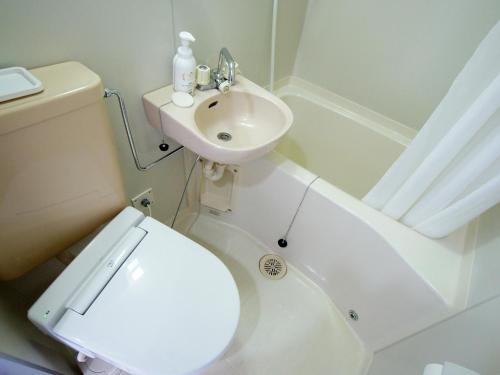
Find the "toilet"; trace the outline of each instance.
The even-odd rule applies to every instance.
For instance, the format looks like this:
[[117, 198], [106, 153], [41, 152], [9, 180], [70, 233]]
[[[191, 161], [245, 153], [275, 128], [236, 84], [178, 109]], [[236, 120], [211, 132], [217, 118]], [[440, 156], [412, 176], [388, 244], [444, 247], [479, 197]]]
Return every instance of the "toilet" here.
[[233, 338], [238, 324], [240, 308], [238, 290], [230, 273], [223, 263], [209, 251], [150, 217], [146, 217], [136, 209], [128, 207], [113, 219], [60, 275], [29, 310], [28, 317], [38, 328], [79, 352], [80, 367], [89, 374], [97, 372], [93, 364], [106, 369], [105, 375], [117, 369], [136, 375], [148, 375], [193, 374], [205, 368], [224, 352]]
[[100, 227], [105, 226], [68, 266], [30, 308], [28, 318], [42, 331], [76, 351], [79, 366], [84, 374], [131, 375], [178, 375], [199, 373], [225, 352], [235, 335], [240, 315], [240, 303], [238, 291], [232, 275], [221, 261], [206, 249], [136, 209], [128, 207], [104, 101], [102, 82], [96, 74], [78, 62], [66, 62], [30, 71], [43, 83], [44, 92], [0, 104], [0, 186], [3, 196], [0, 209], [0, 280], [15, 279], [51, 258]]

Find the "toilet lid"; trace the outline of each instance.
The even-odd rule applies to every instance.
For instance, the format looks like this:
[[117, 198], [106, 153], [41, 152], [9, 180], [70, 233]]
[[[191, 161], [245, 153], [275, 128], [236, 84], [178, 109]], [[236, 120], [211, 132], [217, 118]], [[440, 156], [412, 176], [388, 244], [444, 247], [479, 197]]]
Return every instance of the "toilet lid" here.
[[190, 374], [206, 367], [225, 351], [236, 331], [240, 310], [239, 296], [233, 277], [221, 261], [206, 249], [151, 218], [147, 218], [138, 226], [148, 233], [107, 284], [85, 313], [80, 314], [72, 310], [67, 310], [54, 328], [54, 333], [66, 342], [75, 344], [119, 368], [135, 375], [171, 375]]

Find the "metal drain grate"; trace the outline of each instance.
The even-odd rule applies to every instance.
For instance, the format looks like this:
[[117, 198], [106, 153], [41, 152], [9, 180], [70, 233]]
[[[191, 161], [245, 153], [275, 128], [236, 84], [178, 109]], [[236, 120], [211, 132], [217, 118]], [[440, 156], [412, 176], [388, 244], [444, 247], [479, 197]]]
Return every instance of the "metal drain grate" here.
[[274, 254], [267, 254], [262, 257], [259, 262], [259, 268], [261, 273], [267, 278], [273, 280], [278, 280], [282, 278], [286, 275], [287, 271], [287, 266], [285, 260], [279, 256]]
[[229, 133], [225, 132], [220, 132], [217, 134], [217, 138], [222, 141], [226, 142], [231, 141], [232, 137], [233, 136]]

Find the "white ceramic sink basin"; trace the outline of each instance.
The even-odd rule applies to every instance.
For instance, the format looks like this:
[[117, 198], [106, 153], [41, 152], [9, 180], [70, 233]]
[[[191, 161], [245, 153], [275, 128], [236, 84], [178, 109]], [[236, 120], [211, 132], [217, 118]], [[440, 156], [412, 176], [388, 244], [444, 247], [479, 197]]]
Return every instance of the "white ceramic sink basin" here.
[[290, 127], [294, 118], [287, 105], [281, 100], [264, 89], [243, 77], [239, 76], [235, 85], [231, 87], [229, 93], [223, 94], [216, 90], [196, 91], [193, 107], [185, 108], [178, 107], [169, 101], [172, 91], [171, 86], [157, 90], [144, 96], [144, 104], [148, 118], [152, 125], [158, 127], [169, 137], [207, 159], [226, 164], [238, 164], [258, 158], [272, 150]]

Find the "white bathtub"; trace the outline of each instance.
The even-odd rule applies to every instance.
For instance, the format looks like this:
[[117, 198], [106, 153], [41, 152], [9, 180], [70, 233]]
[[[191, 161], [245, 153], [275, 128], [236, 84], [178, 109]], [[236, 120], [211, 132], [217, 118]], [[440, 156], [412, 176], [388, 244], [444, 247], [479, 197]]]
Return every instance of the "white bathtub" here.
[[[278, 90], [278, 94], [290, 105], [295, 117], [291, 132], [276, 151], [266, 157], [240, 166], [230, 215], [222, 215], [220, 219], [247, 231], [271, 250], [277, 252], [321, 286], [345, 315], [353, 308], [361, 318], [357, 321], [350, 321], [352, 327], [372, 350], [378, 350], [462, 309], [465, 304], [471, 261], [463, 252], [467, 246], [464, 231], [439, 242], [425, 237], [364, 204], [360, 199], [373, 185], [410, 141], [414, 134], [412, 130], [335, 95], [313, 87], [309, 84], [294, 80]], [[281, 249], [276, 242], [286, 232], [306, 188], [314, 179], [287, 238], [288, 246]]]
[[416, 131], [338, 96], [295, 78], [279, 89], [276, 94], [291, 107], [294, 117], [293, 127], [277, 147], [278, 152], [327, 181], [348, 193], [360, 199], [371, 189], [410, 142]]

